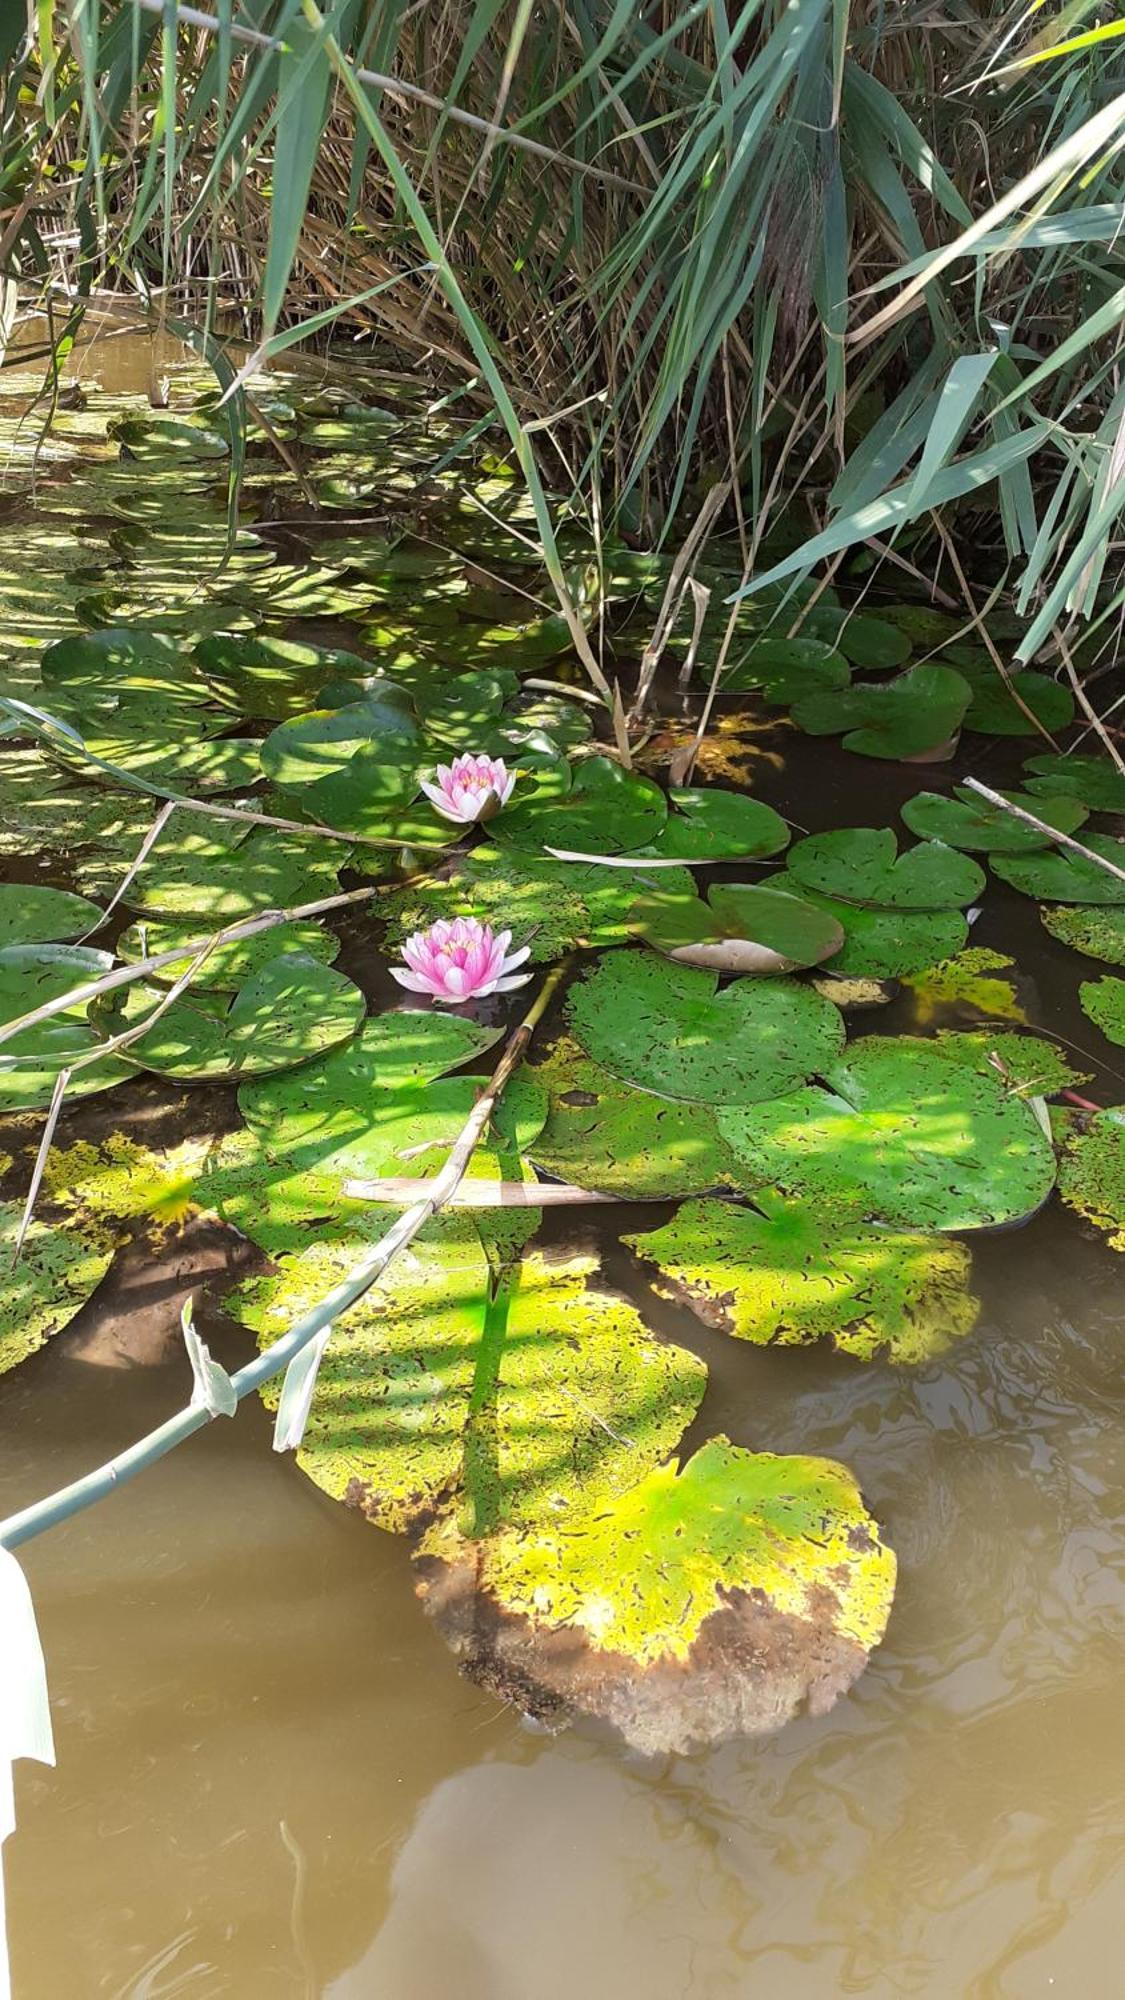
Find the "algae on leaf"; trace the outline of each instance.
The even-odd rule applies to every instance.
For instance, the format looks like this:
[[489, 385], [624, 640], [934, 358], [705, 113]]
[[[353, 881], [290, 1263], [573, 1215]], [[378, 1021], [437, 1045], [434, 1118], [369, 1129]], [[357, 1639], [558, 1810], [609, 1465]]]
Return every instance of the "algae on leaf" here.
[[1125, 1251], [1125, 1106], [1110, 1106], [1091, 1118], [1085, 1131], [1074, 1130], [1065, 1138], [1059, 1164], [1059, 1189], [1063, 1202], [1095, 1225], [1106, 1236], [1112, 1248]]
[[1125, 980], [1106, 975], [1097, 980], [1082, 982], [1079, 991], [1080, 1003], [1086, 1016], [1098, 1026], [1109, 1040], [1120, 1046], [1125, 1046]]
[[1061, 942], [1084, 954], [1118, 966], [1125, 966], [1125, 907], [1064, 906], [1042, 906], [1039, 912], [1041, 922], [1050, 934]]
[[752, 1344], [803, 1345], [827, 1336], [842, 1351], [864, 1360], [883, 1354], [893, 1362], [921, 1363], [973, 1328], [980, 1308], [966, 1287], [971, 1262], [966, 1248], [939, 1236], [908, 1234], [866, 1224], [849, 1215], [759, 1189], [752, 1208], [716, 1200], [684, 1202], [670, 1222], [656, 1230], [623, 1239], [683, 1291], [708, 1322]]
[[420, 1595], [470, 1676], [550, 1719], [588, 1712], [611, 1721], [643, 1752], [687, 1751], [738, 1733], [755, 1734], [778, 1728], [803, 1706], [822, 1714], [857, 1677], [885, 1628], [894, 1589], [895, 1563], [846, 1468], [825, 1459], [750, 1453], [718, 1436], [680, 1467], [676, 1462], [655, 1469], [615, 1500], [600, 1501], [576, 1519], [508, 1528], [480, 1543], [462, 1539], [449, 1519], [436, 1524], [419, 1547]]
[[58, 1225], [32, 1220], [26, 1232], [18, 1264], [12, 1262], [23, 1214], [23, 1202], [0, 1202], [0, 1374], [19, 1364], [73, 1319], [100, 1282], [112, 1262], [115, 1246], [114, 1238], [95, 1225]]

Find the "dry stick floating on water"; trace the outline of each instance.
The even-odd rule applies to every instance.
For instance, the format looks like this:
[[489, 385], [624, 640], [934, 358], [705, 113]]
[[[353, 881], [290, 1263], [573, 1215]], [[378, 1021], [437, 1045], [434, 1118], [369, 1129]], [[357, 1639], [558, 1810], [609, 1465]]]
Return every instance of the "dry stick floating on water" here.
[[969, 776], [965, 781], [965, 786], [987, 800], [990, 804], [1038, 831], [1052, 842], [1069, 850], [1125, 883], [1125, 870], [1058, 829], [1053, 827], [976, 779]]
[[380, 893], [379, 884], [284, 909], [267, 910], [230, 925], [206, 937], [187, 940], [180, 946], [120, 967], [50, 999], [32, 1011], [0, 1025], [0, 1044], [49, 1018], [96, 999], [107, 992], [132, 983], [196, 955], [203, 955], [226, 944], [241, 942], [283, 924], [295, 922], [369, 900]]
[[[531, 1183], [481, 1180], [463, 1183], [446, 1201], [445, 1206], [472, 1209], [559, 1207], [618, 1203], [622, 1198], [615, 1195], [585, 1190], [567, 1183]], [[436, 1181], [422, 1181], [403, 1176], [378, 1179], [356, 1179], [343, 1182], [343, 1193], [350, 1198], [399, 1205], [415, 1201], [435, 1186]], [[630, 1195], [630, 1202], [639, 1199]]]
[[[383, 1276], [395, 1258], [454, 1194], [464, 1176], [504, 1088], [524, 1056], [535, 1030], [570, 966], [568, 958], [549, 973], [531, 1007], [507, 1041], [504, 1052], [450, 1152], [441, 1173], [427, 1185], [424, 1198], [414, 1203], [318, 1304], [290, 1326], [286, 1334], [229, 1378], [238, 1401], [288, 1369], [290, 1363]], [[93, 1471], [0, 1522], [0, 1547], [14, 1548], [114, 1492], [214, 1419], [215, 1412], [202, 1404], [188, 1405], [148, 1434]]]

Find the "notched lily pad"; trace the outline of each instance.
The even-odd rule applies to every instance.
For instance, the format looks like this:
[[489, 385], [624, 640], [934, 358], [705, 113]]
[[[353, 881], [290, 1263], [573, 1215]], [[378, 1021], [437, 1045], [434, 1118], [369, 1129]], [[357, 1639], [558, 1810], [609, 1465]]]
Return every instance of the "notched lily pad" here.
[[[1050, 836], [1028, 826], [989, 803], [964, 786], [956, 786], [953, 798], [925, 791], [903, 804], [902, 818], [911, 831], [923, 839], [941, 841], [958, 849], [991, 854], [1021, 854], [1050, 846]], [[1088, 809], [1076, 799], [1053, 796], [1045, 801], [1016, 791], [1004, 793], [1011, 802], [1063, 832], [1072, 833], [1088, 818]]]
[[577, 766], [570, 790], [560, 798], [533, 798], [524, 803], [514, 803], [493, 823], [492, 834], [498, 844], [533, 854], [552, 849], [598, 855], [614, 855], [641, 849], [656, 839], [667, 817], [667, 804], [661, 788], [605, 757], [594, 757]]
[[850, 1045], [844, 1057], [826, 1072], [827, 1088], [810, 1087], [762, 1104], [727, 1105], [718, 1109], [718, 1127], [748, 1175], [815, 1203], [845, 1204], [855, 1213], [909, 1229], [964, 1230], [1019, 1221], [1034, 1213], [1050, 1193], [1055, 1173], [1054, 1153], [1033, 1112], [995, 1071], [953, 1059], [956, 1052], [915, 1037], [869, 1037]]
[[642, 851], [647, 856], [664, 856], [692, 861], [713, 862], [763, 857], [778, 853], [789, 843], [789, 829], [782, 816], [760, 800], [727, 789], [673, 789], [668, 793], [669, 817], [658, 838]]
[[818, 894], [787, 872], [772, 877], [771, 887], [790, 892], [813, 904], [842, 928], [844, 942], [835, 955], [824, 962], [825, 970], [846, 978], [892, 979], [920, 971], [957, 952], [964, 945], [969, 933], [967, 920], [959, 910], [893, 910], [853, 904]]
[[635, 1089], [594, 1063], [574, 1041], [564, 1038], [528, 1071], [549, 1093], [549, 1109], [543, 1129], [528, 1149], [533, 1166], [556, 1178], [591, 1190], [630, 1199], [659, 1198], [705, 1191], [716, 1186], [741, 1187], [744, 1179], [718, 1130], [713, 1109], [699, 1104], [684, 1104]]
[[[1085, 857], [1064, 851], [1043, 850], [1029, 855], [993, 857], [992, 864], [995, 874], [1020, 892], [1039, 899], [1063, 903], [1103, 905], [1125, 905], [1125, 882]], [[1097, 834], [1086, 834], [1081, 844], [1125, 872], [1125, 842]]]
[[1032, 775], [1026, 779], [1026, 790], [1042, 799], [1056, 798], [1060, 795], [1078, 799], [1092, 811], [1125, 814], [1125, 777], [1108, 758], [1090, 755], [1074, 754], [1070, 755], [1040, 755], [1027, 760], [1023, 769]]
[[898, 856], [895, 836], [890, 829], [842, 828], [806, 837], [794, 845], [787, 858], [787, 874], [820, 895], [862, 905], [911, 910], [951, 909], [971, 903], [982, 894], [987, 883], [983, 872], [973, 860], [938, 841], [924, 841]]
[[[791, 637], [764, 635], [746, 648], [721, 677], [721, 691], [759, 691], [766, 703], [783, 706], [817, 692], [847, 688], [851, 679], [851, 668], [845, 655], [826, 639], [800, 634]], [[709, 682], [712, 671], [709, 667], [701, 677]]]
[[737, 1735], [774, 1731], [802, 1708], [823, 1714], [859, 1674], [886, 1627], [896, 1566], [847, 1469], [829, 1460], [749, 1453], [719, 1436], [680, 1467], [675, 1461], [652, 1472], [629, 1491], [573, 1520], [505, 1531], [477, 1543], [460, 1537], [451, 1523], [438, 1524], [421, 1544], [419, 1593], [470, 1678], [549, 1721], [587, 1713], [607, 1719], [643, 1752], [686, 1752]]
[[[0, 1045], [0, 1108], [6, 1114], [39, 1109], [50, 1103], [59, 1071], [96, 1052], [101, 1038], [89, 1024], [85, 1003], [21, 1031]], [[103, 975], [113, 964], [112, 954], [76, 945], [47, 943], [10, 945], [0, 951], [0, 1021], [11, 1022]], [[69, 1100], [123, 1084], [132, 1072], [122, 1060], [111, 1056], [75, 1068], [66, 1089]]]
[[842, 1018], [834, 1006], [811, 988], [786, 979], [739, 979], [719, 992], [717, 974], [643, 953], [630, 952], [608, 955], [568, 994], [567, 1011], [573, 1033], [592, 1058], [624, 1080], [661, 1096], [711, 1104], [754, 1101], [773, 1096], [825, 1068], [843, 1049], [845, 1034]]
[[972, 694], [968, 682], [954, 669], [935, 663], [919, 663], [886, 683], [854, 683], [848, 688], [805, 696], [793, 705], [792, 720], [806, 733], [819, 736], [842, 733], [845, 749], [885, 759], [934, 759], [950, 755]]
[[[350, 980], [304, 953], [289, 953], [269, 960], [242, 985], [228, 1006], [214, 995], [188, 993], [167, 1006], [151, 1028], [123, 1052], [126, 1060], [158, 1074], [195, 1083], [225, 1083], [250, 1075], [282, 1070], [307, 1061], [356, 1033], [365, 1012], [364, 996]], [[112, 995], [98, 1012], [108, 1030], [139, 1022], [163, 1002], [139, 982], [127, 989], [124, 1004], [115, 1008]]]
[[878, 1228], [766, 1189], [757, 1191], [753, 1208], [715, 1200], [684, 1202], [672, 1220], [657, 1230], [623, 1239], [672, 1283], [674, 1296], [683, 1292], [707, 1322], [753, 1344], [801, 1345], [829, 1337], [840, 1350], [865, 1361], [883, 1353], [893, 1362], [922, 1362], [939, 1353], [974, 1327], [980, 1307], [967, 1288], [971, 1257], [965, 1247], [944, 1238]]

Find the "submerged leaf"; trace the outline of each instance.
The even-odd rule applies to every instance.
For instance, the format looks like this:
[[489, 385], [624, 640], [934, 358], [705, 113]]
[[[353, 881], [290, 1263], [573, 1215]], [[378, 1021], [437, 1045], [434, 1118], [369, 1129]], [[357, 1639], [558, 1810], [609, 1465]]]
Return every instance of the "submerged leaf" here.
[[714, 1104], [755, 1101], [778, 1094], [828, 1065], [844, 1047], [845, 1031], [839, 1011], [811, 988], [786, 979], [738, 979], [719, 992], [717, 974], [636, 951], [605, 956], [570, 992], [566, 1009], [573, 1033], [592, 1058], [625, 1080], [661, 1096]]
[[1000, 979], [989, 976], [994, 972], [1014, 967], [1012, 958], [984, 947], [973, 947], [903, 979], [914, 995], [914, 1019], [919, 1026], [929, 1025], [947, 1008], [967, 1007], [997, 1019], [1006, 1019], [1027, 1025], [1027, 1015], [1017, 999], [1011, 978]]
[[829, 1336], [840, 1350], [867, 1360], [884, 1350], [893, 1362], [918, 1362], [931, 1358], [974, 1327], [980, 1306], [966, 1289], [971, 1258], [964, 1247], [940, 1237], [894, 1232], [763, 1190], [756, 1192], [752, 1208], [714, 1200], [684, 1202], [672, 1220], [655, 1231], [623, 1239], [687, 1294], [708, 1322], [754, 1344], [798, 1345]]
[[749, 1453], [721, 1437], [712, 1439], [681, 1467], [675, 1462], [659, 1467], [614, 1501], [598, 1503], [578, 1518], [508, 1529], [478, 1544], [461, 1540], [450, 1522], [439, 1523], [422, 1542], [420, 1594], [470, 1675], [542, 1713], [594, 1713], [616, 1723], [641, 1751], [685, 1751], [738, 1734], [774, 1730], [803, 1706], [821, 1714], [857, 1676], [885, 1628], [894, 1588], [895, 1558], [881, 1543], [850, 1472], [830, 1460]]

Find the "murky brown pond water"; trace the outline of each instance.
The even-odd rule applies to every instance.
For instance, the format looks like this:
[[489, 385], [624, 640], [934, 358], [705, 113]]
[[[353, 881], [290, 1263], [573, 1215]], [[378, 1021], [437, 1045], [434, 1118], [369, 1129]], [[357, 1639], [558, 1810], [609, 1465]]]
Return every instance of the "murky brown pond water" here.
[[[836, 2000], [836, 1996], [1110, 2000], [1123, 1990], [1119, 1942], [1125, 1875], [1125, 1773], [1119, 1716], [1125, 1671], [1123, 1265], [1056, 1206], [1023, 1231], [974, 1240], [974, 1284], [985, 1302], [978, 1330], [943, 1361], [915, 1370], [849, 1363], [822, 1351], [761, 1353], [707, 1332], [690, 1313], [652, 1299], [652, 1322], [705, 1355], [711, 1371], [704, 1427], [764, 1448], [835, 1455], [853, 1467], [900, 1560], [899, 1590], [887, 1638], [856, 1688], [828, 1717], [693, 1758], [643, 1762], [593, 1731], [543, 1738], [467, 1684], [413, 1602], [406, 1548], [330, 1502], [269, 1449], [269, 1423], [255, 1406], [199, 1437], [127, 1491], [21, 1551], [38, 1609], [52, 1687], [59, 1769], [19, 1768], [19, 1830], [6, 1852], [17, 2000], [573, 2000]], [[175, 1240], [160, 1272], [133, 1254], [68, 1334], [0, 1384], [0, 1510], [7, 1512], [105, 1458], [182, 1402], [186, 1365], [170, 1334], [192, 1275], [220, 1255], [213, 1231]], [[779, 733], [790, 767], [763, 775], [760, 790], [807, 827], [888, 820], [918, 779]], [[1033, 1020], [1087, 1048], [1101, 1040], [1076, 1008], [1077, 961], [1041, 933], [1032, 907], [993, 882], [973, 942], [1018, 949]], [[151, 1336], [126, 1366], [116, 1336], [127, 1320]], [[1090, 1091], [1104, 1102], [1125, 1098], [1122, 1078], [1102, 1067]], [[617, 1249], [609, 1275], [639, 1292], [635, 1269]]]

